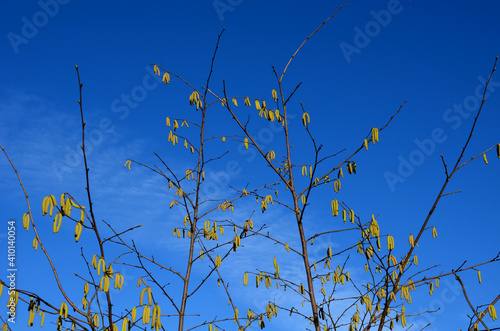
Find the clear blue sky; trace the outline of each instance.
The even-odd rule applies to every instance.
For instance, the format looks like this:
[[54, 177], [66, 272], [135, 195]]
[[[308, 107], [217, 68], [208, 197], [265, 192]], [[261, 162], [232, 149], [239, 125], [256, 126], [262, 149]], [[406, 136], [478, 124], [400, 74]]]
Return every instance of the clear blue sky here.
[[[84, 108], [89, 131], [89, 160], [97, 216], [123, 228], [136, 224], [144, 224], [134, 239], [147, 252], [171, 249], [182, 255], [184, 246], [169, 234], [184, 216], [178, 211], [167, 209], [172, 197], [159, 177], [136, 166], [129, 172], [122, 167], [128, 158], [152, 165], [156, 163], [153, 152], [158, 152], [181, 173], [190, 163], [188, 155], [168, 144], [165, 117], [197, 116], [188, 103], [189, 90], [175, 78], [167, 87], [155, 82], [150, 63], [160, 64], [199, 87], [204, 86], [218, 33], [224, 28], [211, 87], [220, 94], [224, 78], [231, 95], [271, 99], [270, 91], [277, 86], [271, 66], [280, 72], [302, 41], [343, 3], [335, 1], [254, 1], [236, 0], [167, 2], [43, 0], [26, 2], [4, 1], [0, 6], [0, 73], [0, 141], [17, 167], [30, 196], [39, 229], [43, 228], [55, 259], [70, 278], [73, 271], [64, 269], [70, 252], [78, 254], [80, 245], [72, 243], [73, 226], [67, 222], [57, 236], [51, 233], [52, 220], [41, 216], [40, 204], [45, 195], [69, 192], [85, 202], [83, 169], [78, 148], [81, 139], [75, 64], [80, 68], [84, 89]], [[422, 0], [352, 2], [307, 43], [289, 68], [284, 85], [289, 92], [303, 82], [290, 104], [296, 135], [297, 154], [303, 164], [311, 161], [307, 143], [301, 143], [300, 100], [311, 116], [311, 129], [328, 154], [347, 149], [340, 157], [357, 148], [373, 126], [381, 128], [404, 101], [408, 101], [391, 125], [380, 134], [380, 143], [355, 157], [359, 175], [345, 178], [340, 196], [327, 189], [314, 194], [319, 207], [311, 209], [309, 235], [328, 227], [342, 228], [338, 219], [329, 218], [328, 205], [334, 197], [348, 202], [364, 219], [378, 213], [382, 232], [393, 234], [403, 254], [409, 233], [417, 232], [444, 180], [441, 153], [451, 167], [466, 139], [487, 77], [500, 50], [498, 39], [500, 4], [495, 1], [422, 2]], [[498, 237], [500, 226], [498, 211], [500, 161], [493, 150], [488, 153], [489, 166], [479, 158], [457, 173], [448, 189], [463, 191], [443, 199], [430, 223], [438, 229], [438, 240], [427, 233], [418, 252], [421, 263], [417, 271], [437, 264], [436, 273], [458, 267], [466, 259], [470, 265], [494, 257], [499, 250]], [[21, 189], [5, 157], [0, 157], [1, 204], [2, 223], [0, 227], [1, 265], [7, 263], [6, 232], [8, 219], [18, 219], [18, 287], [56, 289], [40, 251], [31, 249], [32, 232], [21, 230], [21, 219], [26, 207]], [[270, 298], [287, 305], [300, 305], [301, 301], [282, 292], [240, 287], [242, 275], [232, 270], [245, 265], [254, 271], [257, 256], [272, 268], [273, 247], [249, 243], [231, 268], [226, 269], [241, 314], [249, 308], [262, 311]], [[442, 308], [426, 330], [465, 329], [470, 311], [452, 278], [429, 298], [424, 288], [414, 297], [413, 312]], [[500, 75], [496, 73], [465, 160], [500, 142]], [[237, 152], [238, 143], [231, 143], [234, 152], [208, 169], [213, 183], [231, 159], [237, 161], [241, 171], [230, 178], [230, 184], [240, 188], [268, 171], [257, 158]], [[474, 304], [482, 304], [499, 294], [499, 264], [483, 267], [483, 284], [478, 287], [475, 271], [462, 274]], [[245, 207], [257, 209], [254, 222], [267, 224], [283, 238], [294, 238], [295, 226], [276, 209], [263, 214], [249, 200], [232, 216], [236, 221], [249, 217]], [[215, 108], [208, 129], [211, 135], [229, 135], [238, 131], [221, 107]], [[304, 325], [283, 315], [269, 330], [304, 330]], [[340, 238], [333, 236], [314, 246], [313, 257], [320, 259], [328, 244], [342, 245]], [[299, 262], [286, 260], [290, 255], [279, 253], [282, 271], [292, 277]], [[132, 290], [139, 275], [129, 270], [125, 277]], [[137, 303], [137, 298], [114, 292], [132, 305]], [[69, 278], [77, 284], [75, 298], [81, 293], [80, 280]], [[423, 328], [426, 319], [416, 318], [412, 322]], [[365, 273], [351, 265], [351, 275]], [[204, 303], [209, 293], [201, 293], [199, 301]], [[220, 288], [213, 293], [226, 301]], [[89, 240], [87, 255], [95, 253]], [[264, 124], [255, 121], [255, 133]], [[230, 191], [222, 184], [220, 195]], [[173, 313], [165, 300], [164, 311]], [[217, 143], [212, 145], [213, 152], [221, 148]], [[281, 142], [273, 135], [270, 143]]]

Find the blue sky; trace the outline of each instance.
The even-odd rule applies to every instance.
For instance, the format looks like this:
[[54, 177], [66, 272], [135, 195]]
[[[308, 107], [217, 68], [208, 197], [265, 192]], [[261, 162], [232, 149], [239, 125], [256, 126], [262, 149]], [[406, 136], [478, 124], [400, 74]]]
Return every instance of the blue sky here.
[[[46, 227], [47, 244], [71, 281], [79, 284], [65, 267], [68, 256], [78, 256], [80, 246], [71, 241], [73, 229], [68, 222], [57, 236], [50, 232], [51, 221], [38, 209], [45, 195], [68, 192], [85, 202], [83, 166], [78, 148], [81, 139], [75, 66], [79, 66], [84, 86], [84, 109], [89, 131], [88, 142], [92, 188], [97, 216], [121, 227], [143, 224], [133, 238], [148, 253], [170, 249], [172, 263], [184, 253], [184, 245], [169, 234], [183, 217], [182, 212], [167, 208], [173, 196], [159, 176], [133, 165], [132, 173], [122, 167], [127, 158], [151, 165], [157, 162], [152, 152], [160, 153], [180, 174], [192, 163], [191, 155], [167, 142], [166, 116], [196, 119], [197, 114], [187, 102], [191, 91], [175, 79], [166, 87], [153, 78], [151, 62], [172, 70], [199, 88], [205, 84], [217, 36], [224, 27], [211, 85], [215, 93], [221, 93], [224, 78], [230, 95], [264, 98], [271, 102], [271, 90], [277, 86], [271, 66], [280, 73], [295, 50], [314, 29], [343, 3], [328, 1], [188, 1], [182, 2], [90, 1], [46, 0], [27, 2], [5, 1], [1, 4], [0, 41], [0, 142], [16, 165], [30, 196], [39, 230]], [[382, 127], [405, 100], [407, 104], [380, 136], [380, 143], [355, 157], [359, 174], [345, 178], [340, 196], [322, 188], [312, 194], [318, 206], [309, 210], [308, 234], [345, 226], [329, 216], [328, 206], [332, 198], [343, 199], [365, 219], [377, 214], [383, 233], [392, 233], [403, 254], [409, 233], [416, 234], [444, 180], [441, 153], [451, 167], [459, 154], [469, 132], [485, 83], [500, 49], [498, 38], [500, 5], [494, 1], [462, 1], [430, 3], [408, 0], [392, 1], [350, 2], [307, 43], [289, 67], [283, 85], [289, 93], [299, 82], [303, 83], [289, 105], [297, 158], [306, 165], [312, 156], [300, 119], [300, 101], [311, 116], [310, 127], [318, 142], [324, 145], [325, 154], [347, 150], [334, 160], [338, 161], [359, 146], [372, 127]], [[438, 240], [427, 233], [419, 248], [420, 270], [438, 264], [435, 273], [450, 271], [463, 263], [474, 264], [494, 257], [499, 250], [497, 234], [500, 229], [497, 205], [500, 163], [494, 150], [488, 152], [489, 166], [479, 158], [457, 172], [448, 189], [463, 192], [443, 198], [429, 224], [438, 228]], [[32, 233], [21, 230], [21, 219], [26, 207], [21, 189], [6, 159], [0, 156], [1, 214], [0, 243], [5, 252], [7, 220], [18, 219], [18, 286], [43, 287], [49, 297], [55, 288], [43, 257], [31, 248]], [[233, 287], [240, 313], [249, 308], [261, 311], [272, 297], [286, 305], [300, 306], [302, 300], [278, 291], [242, 287], [238, 265], [254, 272], [258, 260], [267, 261], [266, 269], [272, 269], [272, 257], [277, 254], [283, 273], [298, 279], [299, 261], [275, 249], [270, 243], [250, 242], [224, 271]], [[248, 182], [260, 183], [274, 178], [259, 159], [234, 141], [224, 146], [213, 142], [208, 151], [232, 150], [228, 156], [208, 167], [207, 174], [218, 198], [231, 193], [221, 172], [236, 163], [238, 171], [229, 177], [229, 184], [242, 189]], [[432, 319], [430, 330], [467, 328], [468, 307], [452, 277], [430, 298], [423, 288], [409, 308], [415, 311], [442, 308], [435, 316], [407, 321], [421, 327]], [[500, 142], [500, 75], [495, 74], [465, 160]], [[277, 207], [262, 214], [252, 198], [238, 206], [231, 218], [241, 221], [255, 209], [254, 223], [270, 225], [270, 232], [293, 244], [296, 228]], [[483, 284], [478, 287], [475, 270], [462, 275], [473, 303], [484, 304], [499, 294], [499, 263], [482, 267]], [[215, 107], [208, 121], [208, 134], [219, 136], [239, 133], [222, 107]], [[251, 128], [265, 146], [283, 143], [277, 129], [254, 118]], [[278, 322], [268, 324], [270, 330], [302, 330], [308, 326], [282, 312]], [[321, 260], [325, 246], [342, 247], [345, 239], [333, 235], [314, 245], [312, 256]], [[226, 300], [219, 288], [213, 287], [200, 294], [199, 304], [210, 319], [211, 308], [203, 304], [211, 294]], [[139, 275], [127, 269], [126, 280], [133, 292]], [[137, 304], [137, 298], [116, 292], [130, 305]], [[363, 277], [364, 271], [351, 265], [351, 273]], [[82, 239], [92, 256], [92, 242]], [[82, 287], [73, 290], [77, 299]]]

